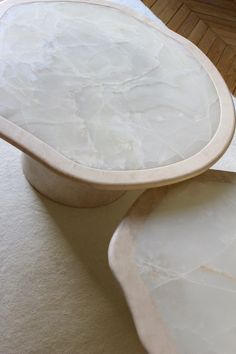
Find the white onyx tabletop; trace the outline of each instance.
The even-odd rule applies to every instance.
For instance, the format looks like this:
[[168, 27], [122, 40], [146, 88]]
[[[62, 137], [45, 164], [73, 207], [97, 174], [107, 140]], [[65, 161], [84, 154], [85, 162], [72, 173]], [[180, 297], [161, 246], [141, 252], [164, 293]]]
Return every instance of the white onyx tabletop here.
[[236, 217], [236, 174], [219, 171], [208, 171], [207, 173], [189, 181], [167, 187], [150, 190], [144, 193], [128, 214], [118, 228], [111, 241], [109, 252], [109, 261], [112, 269], [123, 289], [132, 312], [140, 338], [148, 352], [155, 354], [236, 354]]
[[[236, 133], [234, 133], [234, 136], [229, 146], [229, 147], [224, 154], [212, 167], [213, 169], [227, 171], [232, 172], [236, 172]], [[236, 97], [232, 96], [234, 104], [235, 110], [236, 108]]]
[[197, 59], [185, 45], [166, 35], [157, 29], [115, 8], [93, 4], [73, 2], [37, 2], [16, 5], [7, 10], [0, 20], [0, 115], [24, 129], [52, 147], [66, 157], [82, 165], [105, 170], [130, 170], [145, 169], [164, 166], [187, 159], [204, 148], [214, 136], [220, 121], [220, 106], [218, 94], [208, 74]]

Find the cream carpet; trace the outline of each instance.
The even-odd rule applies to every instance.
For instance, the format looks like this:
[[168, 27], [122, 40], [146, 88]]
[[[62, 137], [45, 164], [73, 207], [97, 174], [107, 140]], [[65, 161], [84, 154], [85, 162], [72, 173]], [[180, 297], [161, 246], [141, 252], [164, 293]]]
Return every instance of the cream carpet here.
[[33, 190], [21, 173], [20, 153], [5, 142], [0, 141], [1, 166], [0, 171], [0, 316], [0, 354], [27, 354], [31, 353], [44, 354], [89, 354], [102, 353], [113, 354], [144, 353], [136, 334], [129, 312], [109, 269], [107, 259], [107, 249], [112, 234], [116, 226], [137, 195], [137, 192], [129, 193], [117, 202], [109, 206], [90, 210], [65, 207], [48, 200]]

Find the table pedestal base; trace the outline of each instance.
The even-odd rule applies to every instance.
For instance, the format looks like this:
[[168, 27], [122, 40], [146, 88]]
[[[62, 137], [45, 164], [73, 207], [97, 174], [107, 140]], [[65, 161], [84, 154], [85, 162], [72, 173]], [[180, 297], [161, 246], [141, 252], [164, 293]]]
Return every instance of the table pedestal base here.
[[53, 201], [66, 205], [74, 207], [82, 207], [86, 208], [102, 206], [111, 203], [121, 197], [126, 191], [99, 190], [92, 187], [88, 184], [78, 182], [57, 174], [40, 163], [23, 153], [22, 163], [24, 175], [32, 186], [39, 192]]

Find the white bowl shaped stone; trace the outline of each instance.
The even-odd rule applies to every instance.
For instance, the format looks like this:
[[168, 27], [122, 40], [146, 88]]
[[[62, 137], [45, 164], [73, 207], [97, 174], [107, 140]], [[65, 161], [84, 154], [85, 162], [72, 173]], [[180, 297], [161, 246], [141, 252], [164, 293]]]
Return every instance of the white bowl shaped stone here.
[[124, 190], [152, 187], [176, 182], [198, 174], [209, 168], [225, 151], [232, 137], [234, 129], [234, 111], [231, 97], [222, 78], [212, 63], [193, 44], [166, 28], [159, 28], [148, 19], [118, 5], [101, 1], [16, 1], [8, 0], [0, 4], [0, 136], [15, 145], [26, 153], [23, 166], [26, 177], [36, 189], [53, 199], [66, 204], [90, 206], [109, 202], [120, 196]]
[[109, 262], [114, 274], [123, 289], [134, 319], [138, 333], [149, 354], [236, 354], [236, 217], [236, 174], [219, 171], [209, 171], [204, 174], [193, 179], [171, 186], [149, 190], [142, 195], [121, 223], [113, 236], [109, 248]]

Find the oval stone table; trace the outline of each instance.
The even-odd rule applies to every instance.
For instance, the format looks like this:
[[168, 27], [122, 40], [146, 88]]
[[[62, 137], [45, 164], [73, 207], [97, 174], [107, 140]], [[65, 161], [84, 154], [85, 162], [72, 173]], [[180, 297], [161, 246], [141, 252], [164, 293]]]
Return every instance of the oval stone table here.
[[214, 66], [198, 48], [188, 41], [175, 33], [122, 6], [102, 1], [24, 1], [8, 0], [0, 3], [0, 136], [23, 151], [23, 171], [30, 183], [39, 191], [53, 200], [69, 205], [90, 207], [109, 203], [118, 198], [127, 190], [149, 188], [177, 182], [202, 173], [218, 160], [227, 148], [234, 132], [234, 111], [231, 97], [223, 80]]
[[146, 191], [131, 209], [117, 229], [111, 241], [109, 251], [109, 259], [110, 265], [124, 292], [130, 308], [141, 340], [150, 354], [236, 354], [236, 250], [236, 173], [217, 171], [208, 171], [203, 175], [176, 185]]

